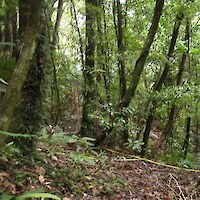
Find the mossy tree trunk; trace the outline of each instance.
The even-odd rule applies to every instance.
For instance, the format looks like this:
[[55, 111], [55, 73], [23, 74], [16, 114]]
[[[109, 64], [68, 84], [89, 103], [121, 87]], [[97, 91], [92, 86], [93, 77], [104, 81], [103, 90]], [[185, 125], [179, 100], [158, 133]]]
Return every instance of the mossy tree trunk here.
[[[10, 81], [0, 109], [0, 130], [8, 131], [11, 124], [13, 117], [14, 111], [20, 101], [22, 88], [26, 79], [27, 79], [27, 75], [30, 69], [30, 64], [35, 52], [39, 35], [41, 28], [41, 24], [40, 20], [42, 4], [43, 1], [39, 0], [31, 1], [33, 0], [19, 0], [19, 4], [20, 18], [19, 22], [20, 28], [21, 42], [19, 59], [18, 59], [16, 67], [13, 73]], [[5, 143], [8, 138], [1, 135], [1, 145]]]
[[[54, 53], [58, 38], [58, 31], [63, 11], [63, 0], [59, 0], [57, 11], [57, 17], [55, 25], [52, 36], [54, 37], [50, 38], [49, 32], [51, 32], [48, 26], [50, 18], [45, 17], [44, 25], [38, 40], [37, 47], [32, 60], [31, 63], [27, 78], [22, 88], [22, 94], [20, 103], [15, 110], [14, 115], [14, 119], [10, 127], [10, 132], [16, 131], [21, 133], [25, 133], [35, 135], [41, 130], [41, 126], [45, 119], [43, 107], [43, 102], [45, 78], [45, 71], [49, 70], [47, 66], [53, 66], [55, 72]], [[18, 138], [14, 141], [20, 148], [21, 152], [26, 156], [31, 155], [35, 152], [36, 142], [37, 144], [37, 139], [33, 138]], [[49, 15], [47, 16], [52, 16], [52, 12], [44, 7], [45, 11]], [[54, 79], [56, 79], [56, 84], [57, 86], [56, 72], [54, 75]]]
[[95, 132], [96, 126], [95, 121], [96, 123], [96, 119], [95, 115], [96, 111], [97, 93], [95, 70], [95, 52], [96, 46], [95, 42], [96, 28], [96, 18], [95, 20], [97, 1], [95, 0], [87, 0], [85, 1], [86, 11], [86, 37], [85, 58], [85, 63], [83, 71], [84, 81], [83, 102], [83, 108], [82, 121], [81, 134], [84, 136], [94, 137], [96, 136]]
[[[13, 119], [9, 127], [10, 132], [26, 133], [30, 135], [36, 135], [41, 129], [41, 125], [44, 117], [42, 102], [43, 93], [44, 71], [45, 55], [44, 51], [45, 45], [45, 35], [43, 32], [40, 36], [33, 58], [31, 62], [29, 71], [26, 80], [23, 85], [21, 92], [21, 96], [20, 101], [18, 105], [14, 110]], [[28, 137], [30, 138], [24, 137], [26, 138], [17, 138], [14, 140], [17, 145], [20, 149], [23, 155], [30, 155], [34, 152], [36, 145], [37, 140], [32, 137]]]

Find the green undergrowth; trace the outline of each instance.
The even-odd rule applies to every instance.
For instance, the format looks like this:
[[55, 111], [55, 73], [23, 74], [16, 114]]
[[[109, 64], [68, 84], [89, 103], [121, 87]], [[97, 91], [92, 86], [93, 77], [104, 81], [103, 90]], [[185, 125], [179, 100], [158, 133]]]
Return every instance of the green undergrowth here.
[[179, 151], [177, 150], [172, 151], [174, 152], [170, 152], [166, 151], [162, 156], [160, 159], [164, 162], [168, 164], [171, 164], [182, 168], [191, 169], [198, 169], [198, 167], [199, 167], [194, 155], [190, 153], [189, 152], [185, 158], [184, 156], [184, 152], [180, 150]]
[[[95, 196], [102, 194], [100, 193], [112, 194], [119, 189], [126, 187], [124, 181], [120, 178], [111, 176], [111, 172], [108, 164], [106, 164], [109, 159], [105, 153], [99, 150], [95, 149], [93, 144], [94, 140], [93, 138], [85, 137], [82, 138], [76, 135], [69, 135], [63, 132], [56, 133], [49, 137], [48, 133], [43, 130], [39, 138], [37, 151], [33, 152], [32, 156], [27, 157], [20, 154], [20, 149], [17, 148], [13, 142], [10, 143], [0, 150], [1, 161], [5, 162], [5, 167], [1, 169], [11, 174], [10, 182], [18, 189], [22, 194], [17, 196], [11, 195], [2, 191], [1, 199], [9, 200], [10, 199], [29, 199], [33, 198], [38, 199], [46, 198], [51, 199], [50, 194], [56, 194], [60, 197], [67, 193], [77, 195], [81, 195], [88, 193]], [[45, 192], [37, 192], [33, 194], [31, 192], [31, 188], [43, 188]], [[0, 183], [0, 188], [3, 188], [3, 184]], [[30, 190], [29, 196], [25, 195]], [[17, 136], [21, 138], [21, 135]]]
[[[84, 137], [82, 138], [76, 135], [69, 135], [63, 132], [52, 135], [49, 139], [48, 135], [43, 134], [41, 140], [44, 140], [45, 147], [47, 151], [47, 155], [50, 159], [55, 161], [54, 164], [49, 167], [46, 173], [48, 177], [53, 178], [53, 184], [55, 188], [68, 188], [69, 191], [75, 194], [91, 193], [96, 194], [101, 192], [106, 193], [113, 194], [118, 188], [125, 187], [124, 180], [117, 178], [109, 178], [109, 168], [106, 164], [108, 159], [107, 155], [103, 152], [94, 148], [94, 138]], [[107, 170], [107, 176], [103, 173]]]

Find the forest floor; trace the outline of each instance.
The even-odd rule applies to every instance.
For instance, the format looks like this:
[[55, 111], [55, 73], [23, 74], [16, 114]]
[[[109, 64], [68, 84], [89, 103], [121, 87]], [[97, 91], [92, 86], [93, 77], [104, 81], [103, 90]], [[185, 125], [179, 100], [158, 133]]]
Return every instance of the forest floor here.
[[[124, 200], [128, 199], [137, 200], [168, 200], [177, 199], [182, 200], [191, 199], [200, 199], [200, 171], [191, 171], [169, 166], [164, 166], [158, 163], [153, 163], [147, 160], [140, 160], [136, 158], [128, 158], [113, 152], [102, 151], [101, 156], [97, 155], [98, 162], [94, 162], [87, 157], [80, 162], [72, 162], [72, 156], [66, 156], [66, 154], [71, 155], [76, 155], [78, 160], [78, 154], [70, 147], [58, 145], [52, 147], [54, 150], [59, 148], [59, 153], [54, 153], [42, 145], [38, 146], [39, 153], [39, 157], [33, 160], [25, 158], [16, 158], [6, 164], [10, 164], [6, 169], [0, 168], [0, 191], [9, 194], [18, 195], [30, 190], [34, 190], [43, 189], [47, 192], [60, 196], [62, 200], [72, 200], [77, 199], [90, 200]], [[82, 153], [81, 158], [85, 157]], [[82, 162], [86, 163], [87, 160], [87, 164], [80, 163]]]

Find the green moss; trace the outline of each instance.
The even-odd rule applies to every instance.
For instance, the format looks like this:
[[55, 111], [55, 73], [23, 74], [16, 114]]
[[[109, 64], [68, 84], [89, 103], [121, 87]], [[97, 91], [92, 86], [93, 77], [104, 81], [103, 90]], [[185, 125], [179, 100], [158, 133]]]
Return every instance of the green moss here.
[[7, 59], [0, 58], [0, 77], [1, 75], [0, 79], [1, 78], [8, 82], [9, 81], [14, 70], [16, 64], [16, 60], [15, 58], [11, 58]]

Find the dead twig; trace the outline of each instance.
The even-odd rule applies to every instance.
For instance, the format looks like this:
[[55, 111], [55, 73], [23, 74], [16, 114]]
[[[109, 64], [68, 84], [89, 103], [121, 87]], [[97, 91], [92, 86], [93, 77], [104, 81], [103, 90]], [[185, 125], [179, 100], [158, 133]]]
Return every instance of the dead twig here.
[[170, 174], [170, 177], [175, 181], [176, 185], [176, 186], [179, 190], [179, 198], [180, 196], [183, 200], [187, 200], [187, 196], [186, 198], [177, 180], [174, 175]]

